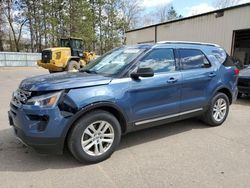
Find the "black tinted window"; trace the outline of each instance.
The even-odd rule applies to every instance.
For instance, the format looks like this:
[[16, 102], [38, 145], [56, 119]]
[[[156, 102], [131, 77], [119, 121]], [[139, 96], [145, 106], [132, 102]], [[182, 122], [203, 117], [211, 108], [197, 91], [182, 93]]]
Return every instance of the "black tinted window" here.
[[235, 63], [236, 59], [234, 62], [233, 58], [227, 55], [226, 59], [223, 64], [223, 65], [227, 67], [234, 66], [235, 66], [236, 61]]
[[155, 73], [160, 72], [168, 72], [175, 71], [175, 62], [174, 53], [173, 49], [153, 49], [151, 52], [142, 59], [139, 65], [140, 68], [151, 68], [153, 69]]
[[182, 69], [184, 70], [193, 69], [209, 67], [210, 65], [210, 64], [203, 53], [199, 50], [191, 49], [183, 49], [179, 50], [182, 65]]

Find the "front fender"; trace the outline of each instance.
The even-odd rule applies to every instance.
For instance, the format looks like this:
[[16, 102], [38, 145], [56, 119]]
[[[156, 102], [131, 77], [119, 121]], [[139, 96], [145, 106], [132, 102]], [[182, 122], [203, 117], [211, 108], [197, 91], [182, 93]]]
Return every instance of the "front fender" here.
[[119, 96], [119, 92], [113, 93], [111, 89], [110, 89], [108, 85], [101, 85], [99, 86], [82, 88], [74, 89], [70, 90], [64, 98], [68, 100], [63, 101], [66, 102], [73, 108], [75, 112], [69, 117], [68, 116], [69, 120], [67, 124], [64, 129], [63, 134], [62, 136], [66, 138], [66, 136], [70, 128], [75, 122], [78, 119], [86, 113], [94, 109], [107, 108], [111, 108], [115, 110], [120, 114], [122, 115], [126, 125], [127, 125], [129, 121], [127, 116], [126, 109], [123, 109], [121, 105], [119, 105], [115, 97]]
[[126, 127], [128, 123], [127, 115], [122, 109], [115, 104], [111, 102], [107, 101], [100, 101], [102, 102], [98, 102], [90, 104], [84, 107], [77, 112], [77, 113], [70, 117], [70, 118], [67, 124], [64, 128], [62, 135], [63, 141], [64, 139], [63, 143], [65, 143], [65, 140], [70, 129], [74, 124], [77, 120], [85, 114], [91, 111], [91, 110], [105, 108], [109, 107], [116, 110], [117, 111], [122, 115], [125, 122]]
[[78, 111], [82, 109], [90, 104], [96, 103], [102, 101], [108, 101], [114, 103], [115, 103], [116, 99], [115, 98], [116, 92], [115, 94], [109, 86], [110, 85], [105, 84], [103, 85], [86, 87], [82, 88], [71, 89], [68, 93], [67, 96], [68, 97], [73, 101], [76, 106], [77, 110]]

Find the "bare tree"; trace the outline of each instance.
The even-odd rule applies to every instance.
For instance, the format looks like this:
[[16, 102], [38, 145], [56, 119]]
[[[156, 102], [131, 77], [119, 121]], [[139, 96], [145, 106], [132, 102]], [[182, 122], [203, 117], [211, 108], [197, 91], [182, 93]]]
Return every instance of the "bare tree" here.
[[[119, 5], [119, 16], [122, 17], [121, 28], [122, 26], [122, 36], [124, 36], [124, 35], [127, 30], [135, 28], [141, 13], [142, 9], [140, 5], [141, 2], [138, 0], [132, 0], [134, 1], [128, 0], [120, 0]], [[125, 37], [123, 43], [125, 43]]]
[[215, 7], [219, 9], [220, 9], [232, 6], [239, 4], [241, 0], [216, 0], [214, 3]]
[[170, 4], [165, 4], [167, 5], [163, 5], [160, 7], [156, 7], [158, 8], [154, 11], [155, 13], [154, 12], [154, 17], [153, 19], [155, 23], [162, 22], [164, 22], [177, 19], [182, 18], [182, 15], [178, 14], [174, 7]]
[[4, 0], [2, 4], [4, 8], [4, 15], [5, 15], [10, 27], [14, 40], [16, 51], [18, 52], [20, 51], [19, 46], [20, 39], [22, 34], [23, 27], [27, 20], [28, 19], [24, 18], [22, 14], [23, 12], [22, 2], [21, 1], [9, 0]]
[[131, 29], [135, 27], [138, 20], [140, 16], [142, 9], [140, 5], [141, 1], [137, 0], [132, 0], [134, 1], [128, 0], [120, 0], [120, 11], [121, 15], [123, 18], [127, 26], [127, 29]]
[[168, 20], [168, 14], [170, 7], [170, 6], [171, 5], [168, 4], [164, 5], [158, 9], [156, 14], [159, 19], [160, 22], [164, 22]]
[[4, 34], [3, 31], [4, 33], [3, 29], [4, 25], [3, 27], [4, 23], [3, 12], [2, 0], [0, 0], [0, 51], [3, 51], [4, 50], [3, 45], [3, 36]]

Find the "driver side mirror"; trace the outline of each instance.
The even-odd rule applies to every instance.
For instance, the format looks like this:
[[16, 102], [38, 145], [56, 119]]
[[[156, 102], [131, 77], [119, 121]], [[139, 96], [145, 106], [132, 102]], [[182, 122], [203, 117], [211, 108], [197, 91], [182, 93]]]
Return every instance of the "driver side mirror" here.
[[135, 72], [133, 72], [130, 74], [131, 78], [136, 79], [138, 79], [140, 77], [152, 77], [154, 76], [154, 72], [152, 68], [137, 68], [139, 69]]

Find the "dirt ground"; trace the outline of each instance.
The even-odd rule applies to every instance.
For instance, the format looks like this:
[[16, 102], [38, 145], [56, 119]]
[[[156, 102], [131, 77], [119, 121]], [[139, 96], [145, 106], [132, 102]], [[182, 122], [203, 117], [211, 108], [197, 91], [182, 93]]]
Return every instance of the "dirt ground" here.
[[67, 152], [63, 155], [42, 155], [38, 154], [31, 149], [23, 147], [21, 143], [16, 139], [8, 122], [7, 112], [9, 108], [9, 103], [12, 91], [16, 89], [21, 80], [29, 76], [43, 74], [47, 74], [46, 70], [35, 68], [0, 68], [0, 187], [82, 187], [86, 188], [91, 187], [191, 187], [250, 187], [250, 98], [241, 99], [231, 106], [229, 115], [227, 120], [222, 126], [214, 128], [208, 127], [196, 119], [192, 119], [135, 132], [124, 136], [118, 149], [108, 160], [94, 165], [80, 164]]

